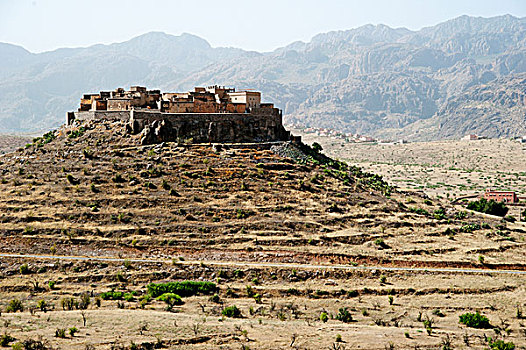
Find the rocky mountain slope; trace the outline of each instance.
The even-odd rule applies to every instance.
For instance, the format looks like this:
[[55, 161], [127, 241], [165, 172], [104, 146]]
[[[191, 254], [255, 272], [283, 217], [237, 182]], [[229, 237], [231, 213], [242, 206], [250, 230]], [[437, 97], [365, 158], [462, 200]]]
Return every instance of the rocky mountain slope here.
[[[472, 129], [474, 124], [468, 123], [460, 130], [440, 126], [443, 119], [462, 115], [458, 107], [476, 97], [469, 90], [484, 86], [497, 87], [496, 79], [517, 83], [516, 76], [526, 71], [526, 19], [507, 15], [490, 18], [464, 16], [417, 31], [378, 25], [367, 25], [355, 29], [318, 34], [308, 43], [296, 42], [267, 54], [228, 48], [213, 48], [203, 39], [186, 34], [177, 37], [161, 33], [149, 33], [123, 43], [78, 49], [64, 49], [36, 55], [11, 45], [0, 45], [0, 55], [7, 64], [0, 69], [0, 132], [36, 130], [62, 124], [65, 110], [75, 109], [80, 93], [137, 84], [170, 90], [189, 89], [196, 85], [220, 84], [262, 90], [266, 100], [273, 101], [284, 110], [286, 122], [305, 126], [326, 127], [354, 133], [363, 133], [381, 137], [405, 137], [421, 140], [423, 135], [439, 138], [455, 137], [466, 132], [478, 132], [486, 136], [519, 136], [523, 131], [504, 126], [524, 117], [520, 112], [502, 109], [497, 117], [492, 118], [492, 127]], [[422, 125], [434, 125], [432, 132], [421, 133]], [[510, 93], [508, 98], [517, 99], [518, 95]]]

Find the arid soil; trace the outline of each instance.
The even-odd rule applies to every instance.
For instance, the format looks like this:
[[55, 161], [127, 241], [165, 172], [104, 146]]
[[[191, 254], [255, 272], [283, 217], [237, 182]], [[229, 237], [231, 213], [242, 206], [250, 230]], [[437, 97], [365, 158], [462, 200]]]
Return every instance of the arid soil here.
[[[456, 349], [487, 349], [489, 336], [526, 347], [526, 333], [521, 313], [526, 304], [525, 226], [521, 223], [509, 224], [495, 217], [474, 214], [420, 192], [393, 191], [377, 178], [315, 156], [300, 157], [290, 149], [275, 151], [280, 154], [289, 152], [292, 158], [280, 156], [273, 151], [239, 146], [219, 149], [208, 145], [183, 145], [172, 143], [139, 147], [136, 136], [125, 135], [123, 124], [100, 122], [63, 130], [18, 152], [0, 158], [0, 331], [17, 339], [9, 343], [40, 339], [48, 347], [66, 349], [125, 349], [162, 347], [190, 349], [429, 349], [449, 345]], [[144, 299], [149, 283], [181, 280], [210, 281], [218, 284], [217, 298], [206, 295], [183, 297], [184, 304], [168, 312], [163, 301]], [[471, 329], [459, 323], [459, 314], [477, 311], [489, 317], [493, 329]], [[136, 292], [129, 300], [99, 300], [100, 293], [111, 291]], [[66, 297], [79, 301], [85, 292], [90, 302], [86, 307], [62, 308]], [[231, 318], [220, 314], [225, 307], [235, 305], [241, 310], [242, 318]], [[12, 300], [21, 301], [25, 311], [6, 312]], [[56, 330], [77, 327], [78, 333], [56, 338]], [[73, 260], [77, 257], [114, 258], [118, 260]], [[339, 317], [346, 307], [352, 319]], [[414, 267], [430, 270], [395, 270]], [[326, 312], [326, 323], [319, 317]]]
[[302, 136], [306, 143], [319, 142], [323, 147], [326, 154], [359, 166], [365, 170], [382, 175], [389, 182], [395, 184], [401, 189], [420, 190], [433, 197], [437, 196], [450, 199], [468, 195], [481, 193], [486, 189], [490, 188], [498, 190], [512, 190], [522, 195], [526, 195], [526, 146], [518, 142], [505, 139], [490, 139], [471, 141], [444, 141], [422, 142], [403, 144], [349, 143], [339, 139], [317, 136], [313, 134], [307, 134]]

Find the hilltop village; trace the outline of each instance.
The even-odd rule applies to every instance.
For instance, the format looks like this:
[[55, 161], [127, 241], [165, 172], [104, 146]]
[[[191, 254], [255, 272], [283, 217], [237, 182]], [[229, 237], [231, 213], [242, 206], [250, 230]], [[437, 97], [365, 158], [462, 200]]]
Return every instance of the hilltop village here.
[[184, 141], [189, 143], [226, 142], [236, 143], [243, 142], [261, 142], [286, 141], [291, 139], [290, 133], [284, 129], [282, 122], [282, 112], [271, 103], [262, 103], [260, 91], [237, 91], [233, 88], [228, 88], [217, 86], [197, 87], [192, 91], [180, 93], [175, 92], [163, 93], [159, 90], [147, 90], [146, 87], [132, 86], [129, 91], [119, 88], [112, 91], [102, 91], [96, 94], [84, 94], [77, 112], [67, 112], [67, 124], [72, 125], [75, 121], [103, 119], [124, 121], [128, 123], [127, 130], [133, 134], [141, 133], [141, 144], [148, 144], [166, 141]]
[[180, 93], [176, 92], [163, 93], [159, 90], [149, 90], [145, 87], [139, 86], [132, 86], [129, 91], [119, 88], [112, 91], [101, 91], [96, 94], [83, 94], [78, 111], [125, 111], [133, 109], [145, 109], [158, 110], [164, 113], [245, 113], [257, 108], [273, 109], [274, 105], [270, 103], [261, 103], [261, 93], [257, 91], [237, 91], [233, 88], [229, 88], [217, 86], [201, 87], [195, 87], [194, 91]]

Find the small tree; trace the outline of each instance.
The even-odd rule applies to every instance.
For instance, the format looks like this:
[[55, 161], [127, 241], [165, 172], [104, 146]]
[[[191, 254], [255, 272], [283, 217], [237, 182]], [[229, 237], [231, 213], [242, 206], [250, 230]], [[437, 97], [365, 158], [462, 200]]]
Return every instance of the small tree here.
[[168, 312], [169, 311], [171, 311], [175, 305], [180, 305], [184, 304], [180, 296], [174, 293], [165, 293], [163, 294], [156, 299], [162, 301], [166, 303]]
[[497, 202], [491, 199], [489, 201], [484, 198], [482, 198], [477, 201], [473, 201], [467, 204], [468, 209], [488, 214], [500, 216], [505, 216], [508, 211], [508, 209], [503, 202]]

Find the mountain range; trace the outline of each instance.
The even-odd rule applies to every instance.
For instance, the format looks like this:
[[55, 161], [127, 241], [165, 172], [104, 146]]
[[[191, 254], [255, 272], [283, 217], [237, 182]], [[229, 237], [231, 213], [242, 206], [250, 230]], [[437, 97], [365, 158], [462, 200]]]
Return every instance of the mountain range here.
[[77, 109], [80, 96], [84, 93], [140, 85], [171, 91], [187, 90], [197, 86], [216, 84], [261, 90], [265, 100], [273, 102], [283, 110], [286, 123], [302, 126], [330, 128], [345, 132], [365, 134], [382, 138], [418, 140], [457, 138], [469, 132], [489, 137], [512, 137], [526, 134], [526, 19], [506, 15], [488, 18], [463, 16], [416, 31], [379, 25], [367, 25], [350, 30], [329, 32], [314, 36], [309, 43], [295, 42], [271, 52], [263, 53], [232, 48], [213, 48], [206, 40], [190, 34], [175, 36], [158, 32], [151, 32], [121, 43], [80, 48], [67, 48], [36, 54], [15, 45], [0, 43], [0, 133], [37, 133], [63, 124], [65, 111]]

